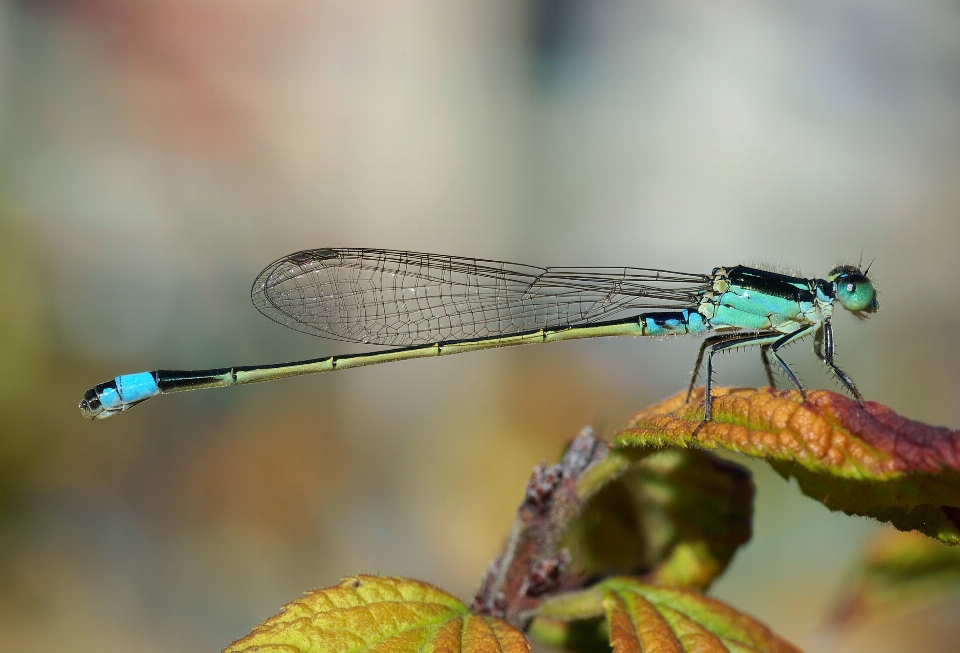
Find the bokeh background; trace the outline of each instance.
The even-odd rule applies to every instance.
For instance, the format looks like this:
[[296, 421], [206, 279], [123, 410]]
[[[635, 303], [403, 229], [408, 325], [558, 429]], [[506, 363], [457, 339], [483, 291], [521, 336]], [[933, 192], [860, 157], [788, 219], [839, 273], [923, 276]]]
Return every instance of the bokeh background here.
[[[420, 577], [468, 598], [507, 530], [530, 468], [589, 423], [608, 436], [633, 412], [686, 386], [698, 341], [596, 340], [413, 361], [279, 383], [162, 397], [107, 422], [84, 422], [75, 408], [85, 389], [121, 372], [275, 362], [362, 350], [288, 331], [261, 317], [248, 302], [250, 282], [268, 262], [300, 248], [366, 246], [451, 253], [548, 265], [632, 265], [705, 272], [718, 265], [764, 263], [823, 276], [836, 262], [872, 261], [883, 311], [864, 324], [845, 314], [837, 320], [838, 357], [867, 397], [928, 422], [960, 428], [957, 331], [960, 303], [960, 5], [953, 1], [614, 2], [578, 0], [230, 1], [25, 0], [0, 3], [0, 646], [4, 650], [114, 651], [217, 651], [303, 592], [359, 571]], [[822, 625], [849, 563], [879, 525], [826, 511], [760, 465], [755, 467], [758, 496], [755, 537], [714, 591], [810, 651], [955, 651], [960, 637], [960, 606], [948, 605], [832, 633]], [[764, 383], [754, 353], [721, 357], [718, 382], [734, 386]], [[805, 345], [787, 353], [809, 386], [834, 388]]]

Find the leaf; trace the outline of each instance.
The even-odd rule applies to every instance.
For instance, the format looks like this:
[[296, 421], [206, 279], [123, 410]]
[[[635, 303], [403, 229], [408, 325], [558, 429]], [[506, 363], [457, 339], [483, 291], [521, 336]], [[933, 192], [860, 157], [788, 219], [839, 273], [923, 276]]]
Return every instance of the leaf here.
[[901, 530], [917, 530], [950, 545], [960, 544], [960, 432], [903, 418], [888, 407], [870, 401], [862, 405], [836, 393], [821, 390], [809, 391], [805, 402], [799, 392], [762, 389], [716, 389], [713, 401], [714, 421], [703, 423], [702, 391], [685, 404], [685, 392], [635, 415], [613, 441], [618, 447], [697, 447], [726, 450], [767, 460], [781, 476], [795, 478], [803, 492], [831, 509], [874, 518], [891, 523]]
[[689, 589], [648, 584], [630, 577], [613, 577], [583, 591], [559, 595], [543, 603], [531, 633], [539, 637], [544, 636], [551, 643], [567, 643], [570, 639], [557, 623], [564, 620], [585, 623], [594, 615], [605, 615], [611, 644], [615, 653], [763, 653], [798, 653], [798, 649], [778, 637], [764, 625], [721, 602]]
[[739, 547], [750, 539], [754, 491], [749, 471], [705, 451], [665, 449], [639, 459], [630, 471], [607, 485], [595, 495], [565, 535], [562, 545], [570, 548], [579, 568], [589, 576], [648, 573], [651, 580], [662, 584], [681, 585], [704, 590], [726, 567]]
[[497, 618], [472, 615], [459, 600], [429, 584], [407, 579], [360, 575], [344, 579], [339, 585], [311, 592], [302, 598], [285, 606], [279, 614], [266, 620], [245, 637], [233, 643], [223, 653], [308, 653], [348, 653], [352, 651], [375, 653], [489, 652], [506, 653], [528, 653], [529, 645], [521, 632]]
[[745, 652], [798, 653], [798, 649], [775, 635], [766, 626], [719, 601], [690, 590], [647, 585], [628, 578], [616, 578], [603, 582], [603, 605], [609, 625], [610, 639], [614, 653], [706, 653]]
[[928, 538], [916, 534], [900, 533], [888, 530], [881, 533], [874, 539], [848, 580], [842, 593], [843, 597], [834, 611], [832, 622], [843, 627], [854, 621], [871, 618], [883, 613], [901, 612], [935, 604], [952, 597], [960, 597], [960, 548], [949, 547]]

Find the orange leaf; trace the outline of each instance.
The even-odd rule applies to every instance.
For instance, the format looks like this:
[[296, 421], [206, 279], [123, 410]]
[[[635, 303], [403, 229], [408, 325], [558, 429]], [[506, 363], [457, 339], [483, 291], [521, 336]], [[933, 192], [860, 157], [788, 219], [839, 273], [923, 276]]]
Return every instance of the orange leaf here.
[[359, 575], [344, 579], [338, 586], [313, 591], [284, 607], [280, 614], [266, 620], [245, 637], [233, 643], [224, 653], [309, 653], [348, 653], [353, 650], [374, 653], [434, 653], [479, 652], [528, 653], [529, 647], [523, 633], [496, 618], [472, 615], [458, 599], [429, 584], [407, 579]]
[[798, 649], [775, 635], [766, 626], [722, 603], [691, 590], [647, 585], [630, 578], [615, 578], [601, 583], [604, 591], [603, 606], [607, 615], [611, 643], [614, 653], [725, 653], [736, 651], [783, 653], [798, 653]]
[[766, 460], [783, 476], [796, 478], [803, 492], [832, 509], [888, 521], [901, 530], [918, 530], [949, 544], [960, 544], [960, 432], [916, 422], [900, 416], [886, 406], [872, 402], [861, 404], [830, 391], [809, 391], [805, 402], [799, 392], [762, 389], [715, 389], [713, 422], [703, 423], [702, 390], [687, 404], [683, 393], [637, 414], [614, 439], [617, 446], [665, 446], [719, 448]]

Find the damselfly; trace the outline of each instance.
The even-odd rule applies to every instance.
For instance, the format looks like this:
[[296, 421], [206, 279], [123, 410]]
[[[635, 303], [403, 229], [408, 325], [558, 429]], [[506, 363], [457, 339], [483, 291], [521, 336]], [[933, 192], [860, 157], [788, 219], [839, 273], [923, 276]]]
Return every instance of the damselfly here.
[[259, 382], [407, 359], [445, 355], [497, 347], [605, 336], [658, 336], [715, 333], [703, 339], [688, 390], [688, 399], [706, 357], [704, 420], [710, 420], [714, 353], [735, 347], [758, 346], [770, 385], [775, 385], [769, 355], [802, 393], [805, 388], [778, 352], [784, 346], [812, 334], [815, 354], [856, 399], [863, 400], [852, 379], [835, 365], [832, 317], [835, 302], [861, 318], [879, 309], [874, 286], [859, 266], [845, 265], [833, 268], [825, 279], [805, 278], [742, 266], [716, 268], [708, 275], [639, 268], [545, 268], [488, 260], [390, 250], [345, 248], [304, 250], [277, 260], [257, 276], [250, 295], [258, 311], [284, 326], [313, 335], [352, 342], [397, 347], [376, 352], [326, 357], [293, 363], [190, 371], [162, 370], [119, 376], [88, 391], [79, 406], [84, 417], [107, 418], [158, 394]]

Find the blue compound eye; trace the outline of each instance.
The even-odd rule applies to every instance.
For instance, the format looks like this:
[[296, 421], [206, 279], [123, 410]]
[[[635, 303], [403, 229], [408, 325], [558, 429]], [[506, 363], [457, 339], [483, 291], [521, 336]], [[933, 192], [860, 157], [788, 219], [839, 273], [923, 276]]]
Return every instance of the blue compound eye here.
[[873, 284], [867, 277], [860, 273], [847, 273], [838, 275], [835, 281], [837, 299], [844, 308], [853, 312], [875, 312], [879, 308]]

